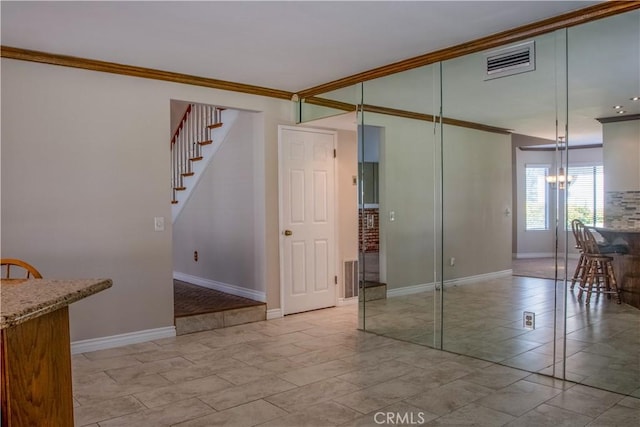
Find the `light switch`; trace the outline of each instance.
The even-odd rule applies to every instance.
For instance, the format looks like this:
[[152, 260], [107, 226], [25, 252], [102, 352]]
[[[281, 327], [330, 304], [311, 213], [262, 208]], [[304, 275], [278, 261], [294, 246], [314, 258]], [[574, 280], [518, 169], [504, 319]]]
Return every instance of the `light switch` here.
[[164, 217], [154, 217], [154, 225], [155, 231], [163, 231], [165, 230], [164, 223]]
[[390, 211], [389, 214], [389, 221], [395, 221], [395, 211]]

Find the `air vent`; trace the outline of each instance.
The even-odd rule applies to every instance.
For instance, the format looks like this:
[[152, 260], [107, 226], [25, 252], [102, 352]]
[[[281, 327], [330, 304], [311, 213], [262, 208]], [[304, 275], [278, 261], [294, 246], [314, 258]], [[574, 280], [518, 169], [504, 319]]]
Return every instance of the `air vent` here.
[[484, 80], [488, 80], [535, 70], [535, 41], [528, 41], [528, 42], [505, 48], [490, 52], [485, 54], [485, 75]]
[[344, 263], [344, 298], [358, 297], [359, 269], [357, 260], [345, 260]]

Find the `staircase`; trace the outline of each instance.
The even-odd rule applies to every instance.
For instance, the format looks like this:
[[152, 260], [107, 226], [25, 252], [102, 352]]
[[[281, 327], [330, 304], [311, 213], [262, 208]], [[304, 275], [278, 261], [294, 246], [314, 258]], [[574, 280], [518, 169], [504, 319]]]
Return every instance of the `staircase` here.
[[[191, 103], [187, 108], [180, 122], [171, 139], [171, 155], [172, 215], [174, 223], [207, 166], [224, 141], [232, 124], [236, 119], [238, 112], [210, 105]], [[225, 111], [225, 121], [227, 125], [223, 127], [222, 115]]]

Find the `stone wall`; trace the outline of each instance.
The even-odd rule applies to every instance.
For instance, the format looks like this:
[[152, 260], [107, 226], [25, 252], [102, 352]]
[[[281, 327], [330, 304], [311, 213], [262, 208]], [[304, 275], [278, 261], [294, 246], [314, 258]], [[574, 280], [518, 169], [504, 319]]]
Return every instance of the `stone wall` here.
[[614, 228], [640, 228], [640, 191], [608, 191], [605, 197], [605, 209], [604, 226]]

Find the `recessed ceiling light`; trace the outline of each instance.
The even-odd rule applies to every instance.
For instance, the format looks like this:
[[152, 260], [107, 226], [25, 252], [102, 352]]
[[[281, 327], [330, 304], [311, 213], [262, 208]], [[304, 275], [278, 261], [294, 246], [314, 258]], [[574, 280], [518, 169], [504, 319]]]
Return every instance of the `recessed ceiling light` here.
[[616, 105], [612, 107], [615, 109], [620, 109], [624, 107], [621, 105]]
[[623, 114], [627, 112], [623, 110], [622, 110], [618, 110], [617, 113], [619, 114]]
[[635, 96], [631, 98], [630, 99], [630, 100], [635, 101], [636, 101], [640, 100], [640, 96]]

